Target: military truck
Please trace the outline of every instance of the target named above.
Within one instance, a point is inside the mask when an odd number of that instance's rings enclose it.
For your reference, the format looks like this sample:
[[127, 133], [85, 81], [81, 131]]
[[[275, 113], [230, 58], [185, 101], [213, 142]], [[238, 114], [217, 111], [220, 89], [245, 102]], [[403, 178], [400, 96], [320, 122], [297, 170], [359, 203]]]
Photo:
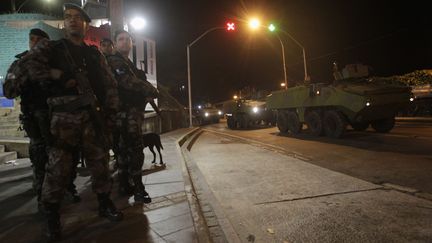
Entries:
[[213, 123], [219, 123], [221, 117], [223, 117], [223, 112], [210, 104], [206, 104], [202, 105], [198, 105], [196, 109], [193, 110], [193, 118], [195, 122], [196, 125], [201, 125]]
[[256, 100], [248, 99], [239, 98], [226, 102], [225, 102], [223, 107], [227, 120], [227, 124], [228, 128], [233, 129], [246, 129], [251, 127], [255, 125], [260, 125], [264, 123], [266, 125], [275, 125], [276, 121], [276, 117], [273, 112], [267, 109], [266, 102], [265, 100]]
[[[277, 112], [277, 124], [278, 128], [281, 133], [288, 133], [297, 134], [301, 132], [304, 124], [307, 126], [309, 133], [315, 136], [325, 135], [329, 137], [339, 138], [345, 133], [347, 125], [351, 125], [354, 130], [361, 131], [366, 130], [370, 124], [376, 132], [385, 133], [391, 131], [395, 124], [395, 116], [400, 109], [408, 106], [412, 98], [410, 88], [405, 86], [391, 85], [381, 81], [377, 78], [373, 79], [364, 77], [364, 74], [358, 75], [347, 75], [349, 71], [342, 73], [335, 73], [335, 81], [331, 83], [320, 83], [306, 84], [274, 92], [267, 97], [267, 108]], [[353, 70], [362, 70], [364, 73], [364, 68], [357, 68]]]

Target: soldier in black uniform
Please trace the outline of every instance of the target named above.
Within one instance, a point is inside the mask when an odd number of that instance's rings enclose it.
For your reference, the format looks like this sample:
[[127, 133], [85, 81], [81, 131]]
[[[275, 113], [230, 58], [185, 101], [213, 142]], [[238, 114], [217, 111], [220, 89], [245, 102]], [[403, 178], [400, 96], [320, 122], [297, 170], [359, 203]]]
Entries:
[[[17, 65], [19, 60], [15, 60], [10, 67], [6, 78], [3, 87], [5, 97], [12, 99], [20, 96], [21, 100], [20, 104], [22, 113], [20, 117], [21, 122], [30, 140], [29, 149], [29, 155], [33, 170], [33, 188], [37, 194], [38, 208], [41, 212], [41, 205], [40, 201], [43, 181], [45, 176], [45, 167], [48, 161], [47, 149], [47, 145], [51, 140], [49, 128], [49, 115], [48, 106], [46, 102], [48, 93], [35, 83], [31, 82], [25, 82], [20, 74], [24, 70]], [[48, 34], [42, 30], [36, 28], [29, 31], [29, 49], [32, 49], [41, 39], [49, 39]], [[76, 169], [74, 174], [71, 178], [67, 191], [68, 197], [74, 202], [79, 202], [80, 198], [77, 193], [73, 180], [76, 175]], [[27, 55], [28, 51], [15, 55], [19, 59]]]
[[110, 197], [112, 182], [108, 168], [110, 143], [109, 138], [109, 128], [113, 126], [119, 102], [118, 98], [117, 83], [106, 63], [105, 59], [95, 47], [87, 46], [84, 42], [84, 36], [89, 27], [90, 18], [79, 6], [72, 4], [64, 4], [64, 19], [66, 38], [58, 41], [41, 41], [19, 62], [19, 66], [25, 67], [26, 76], [30, 77], [49, 92], [47, 101], [50, 111], [50, 130], [53, 140], [48, 149], [49, 160], [46, 170], [46, 174], [42, 190], [42, 200], [47, 220], [47, 236], [49, 240], [58, 240], [61, 236], [61, 229], [59, 209], [61, 201], [71, 176], [74, 162], [73, 156], [75, 149], [79, 144], [88, 169], [91, 173], [92, 187], [98, 198], [99, 204], [99, 215], [113, 221], [119, 221], [124, 216], [116, 208]]

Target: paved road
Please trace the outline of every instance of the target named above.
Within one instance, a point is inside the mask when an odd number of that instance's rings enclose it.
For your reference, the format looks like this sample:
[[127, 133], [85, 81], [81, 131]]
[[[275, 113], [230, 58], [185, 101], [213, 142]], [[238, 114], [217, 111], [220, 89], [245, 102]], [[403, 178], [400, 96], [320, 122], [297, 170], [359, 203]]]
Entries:
[[343, 139], [334, 139], [323, 137], [313, 137], [307, 134], [297, 136], [287, 135], [280, 135], [276, 127], [245, 130], [231, 130], [227, 128], [225, 122], [204, 127], [207, 130], [233, 135], [276, 147], [281, 152], [287, 154], [294, 154], [313, 164], [377, 184], [390, 183], [412, 188], [432, 194], [432, 124], [415, 122], [402, 122], [397, 124], [390, 134], [379, 134], [369, 130], [365, 132], [348, 131]]
[[[330, 140], [325, 138], [315, 139], [307, 136], [291, 137], [282, 137], [272, 128], [249, 131], [227, 131], [223, 124], [207, 126], [203, 133], [197, 139], [190, 152], [191, 159], [202, 175], [214, 199], [211, 206], [218, 209], [217, 218], [224, 223], [224, 230], [234, 231], [235, 238], [242, 242], [432, 242], [432, 202], [415, 196], [360, 179], [365, 177], [371, 180], [384, 180], [398, 179], [402, 182], [412, 181], [402, 176], [386, 172], [391, 167], [410, 168], [409, 173], [420, 175], [422, 180], [427, 180], [420, 169], [411, 168], [426, 162], [427, 152], [411, 145], [413, 139], [404, 135], [405, 128], [397, 129], [393, 135], [383, 135], [352, 133], [343, 141]], [[226, 135], [226, 133], [250, 139], [249, 142]], [[395, 149], [404, 141], [412, 141], [402, 148]], [[430, 139], [420, 140], [422, 147]], [[412, 180], [415, 185], [422, 185], [418, 180]], [[343, 170], [356, 176], [337, 172]], [[295, 154], [300, 152], [303, 156], [296, 158]]]

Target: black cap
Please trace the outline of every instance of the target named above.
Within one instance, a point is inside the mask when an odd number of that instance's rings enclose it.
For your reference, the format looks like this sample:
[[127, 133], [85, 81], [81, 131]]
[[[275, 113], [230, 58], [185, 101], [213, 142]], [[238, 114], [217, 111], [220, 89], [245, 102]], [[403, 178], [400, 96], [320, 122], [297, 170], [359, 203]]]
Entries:
[[42, 37], [48, 39], [50, 39], [48, 34], [42, 30], [38, 28], [34, 28], [30, 30], [29, 35], [34, 35]]
[[73, 9], [78, 10], [86, 22], [91, 22], [91, 19], [87, 13], [79, 6], [75, 4], [71, 3], [65, 3], [63, 6], [63, 12], [69, 9]]
[[100, 42], [100, 44], [104, 43], [108, 43], [113, 44], [113, 41], [111, 39], [107, 38], [103, 38]]

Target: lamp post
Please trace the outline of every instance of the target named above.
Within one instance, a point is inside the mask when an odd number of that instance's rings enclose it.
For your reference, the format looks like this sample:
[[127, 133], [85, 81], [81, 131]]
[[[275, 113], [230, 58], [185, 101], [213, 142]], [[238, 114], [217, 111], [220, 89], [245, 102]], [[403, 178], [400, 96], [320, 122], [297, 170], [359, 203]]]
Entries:
[[306, 81], [307, 79], [308, 81], [309, 77], [307, 70], [307, 64], [305, 50], [304, 46], [301, 44], [287, 32], [283, 30], [280, 30], [281, 32], [285, 34], [295, 43], [302, 49], [303, 56], [304, 68], [304, 77]]
[[187, 63], [188, 83], [188, 90], [189, 110], [189, 123], [190, 127], [193, 127], [192, 122], [192, 104], [191, 85], [191, 77], [190, 58], [190, 48], [198, 41], [206, 35], [211, 32], [220, 29], [224, 29], [224, 27], [214, 27], [209, 29], [202, 34], [189, 44], [187, 46]]
[[[286, 65], [285, 54], [285, 50], [284, 45], [282, 41], [279, 36], [279, 35], [276, 34], [277, 37], [281, 45], [282, 59], [283, 68], [284, 74], [284, 83], [285, 83], [284, 87], [286, 90], [288, 86], [287, 75]], [[254, 18], [249, 21], [249, 27], [253, 30], [255, 30], [261, 27], [265, 27], [261, 25], [258, 19]], [[271, 23], [268, 27], [269, 31], [273, 32], [276, 30], [276, 26], [272, 24]]]
[[282, 54], [283, 63], [284, 77], [284, 83], [285, 85], [284, 86], [286, 90], [288, 87], [287, 77], [286, 64], [285, 55], [284, 46], [282, 41], [279, 36], [280, 35], [276, 35], [279, 41], [280, 41]]

